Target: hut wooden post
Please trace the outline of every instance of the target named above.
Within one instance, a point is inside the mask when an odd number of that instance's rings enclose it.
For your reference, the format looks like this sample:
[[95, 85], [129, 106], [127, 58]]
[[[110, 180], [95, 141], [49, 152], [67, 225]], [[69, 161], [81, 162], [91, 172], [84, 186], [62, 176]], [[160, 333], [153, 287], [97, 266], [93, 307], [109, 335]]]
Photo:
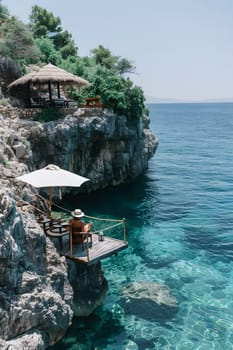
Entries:
[[49, 79], [48, 84], [49, 95], [50, 105], [52, 105], [52, 93], [51, 86], [51, 82]]
[[57, 90], [58, 98], [60, 98], [60, 85], [58, 81], [57, 83]]
[[30, 80], [27, 85], [27, 94], [28, 96], [27, 97], [28, 101], [27, 102], [28, 106], [32, 107], [31, 106], [31, 101], [30, 86], [31, 85]]

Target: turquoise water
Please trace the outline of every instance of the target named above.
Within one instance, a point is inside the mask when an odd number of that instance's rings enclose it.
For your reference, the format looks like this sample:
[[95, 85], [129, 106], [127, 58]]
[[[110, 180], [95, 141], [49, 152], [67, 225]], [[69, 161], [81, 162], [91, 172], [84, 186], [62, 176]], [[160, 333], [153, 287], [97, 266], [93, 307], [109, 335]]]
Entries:
[[[113, 189], [88, 196], [81, 206], [88, 214], [99, 214], [119, 218], [126, 217], [129, 248], [116, 256], [103, 260], [103, 269], [109, 284], [109, 291], [103, 305], [98, 308], [93, 315], [85, 319], [75, 319], [65, 338], [51, 349], [94, 350], [127, 350], [161, 349], [166, 350], [204, 350], [233, 349], [233, 185], [233, 163], [232, 159], [233, 141], [233, 104], [166, 104], [162, 105], [149, 105], [152, 129], [159, 139], [160, 144], [156, 154], [150, 162], [148, 171], [133, 183]], [[146, 302], [142, 309], [128, 313], [121, 301], [122, 288], [127, 284], [135, 281], [146, 281], [155, 282], [169, 287], [171, 295], [176, 298], [178, 305], [177, 311], [170, 314], [166, 312], [158, 317], [152, 314]]]

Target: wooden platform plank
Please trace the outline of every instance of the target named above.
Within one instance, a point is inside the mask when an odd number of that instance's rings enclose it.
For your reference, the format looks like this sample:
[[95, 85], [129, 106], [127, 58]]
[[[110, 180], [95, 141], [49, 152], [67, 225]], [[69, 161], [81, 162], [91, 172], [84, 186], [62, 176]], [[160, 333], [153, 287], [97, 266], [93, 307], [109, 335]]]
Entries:
[[59, 252], [59, 253], [67, 258], [90, 265], [98, 261], [118, 253], [120, 251], [128, 247], [128, 242], [105, 236], [103, 241], [98, 241], [98, 235], [92, 233], [92, 244], [88, 241], [89, 249], [89, 261], [87, 255], [87, 243], [85, 242], [84, 246], [84, 250], [82, 250], [81, 244], [73, 244], [72, 252], [72, 256], [70, 256], [69, 245], [69, 236], [62, 236], [62, 244], [63, 250], [59, 249], [58, 240], [55, 238], [51, 237], [52, 242], [53, 241]]

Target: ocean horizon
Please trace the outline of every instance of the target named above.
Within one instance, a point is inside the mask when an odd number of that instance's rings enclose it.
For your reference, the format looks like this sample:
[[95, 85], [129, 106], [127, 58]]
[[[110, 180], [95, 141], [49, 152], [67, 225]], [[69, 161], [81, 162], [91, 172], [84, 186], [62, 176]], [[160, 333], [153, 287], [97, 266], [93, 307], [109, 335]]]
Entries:
[[[159, 146], [155, 155], [149, 162], [149, 169], [134, 181], [128, 184], [91, 194], [82, 203], [82, 208], [88, 215], [121, 218], [126, 217], [127, 229], [128, 249], [102, 261], [104, 274], [109, 284], [109, 290], [103, 304], [96, 309], [92, 315], [86, 318], [74, 318], [65, 338], [49, 349], [58, 350], [143, 350], [151, 349], [172, 350], [233, 350], [233, 304], [232, 300], [233, 282], [233, 215], [232, 207], [233, 191], [232, 131], [233, 127], [233, 103], [192, 103], [156, 104], [147, 104], [150, 112], [152, 130], [159, 140]], [[134, 284], [146, 287], [145, 295], [131, 304], [124, 292], [126, 287]], [[149, 291], [153, 292], [159, 285], [161, 289], [161, 305], [156, 308], [149, 298]], [[176, 307], [169, 307], [170, 300], [176, 300]]]
[[233, 103], [233, 97], [226, 98], [222, 98], [216, 99], [218, 98], [206, 99], [188, 99], [168, 98], [158, 98], [147, 96], [146, 97], [146, 104], [199, 104], [218, 103], [216, 104], [223, 103]]

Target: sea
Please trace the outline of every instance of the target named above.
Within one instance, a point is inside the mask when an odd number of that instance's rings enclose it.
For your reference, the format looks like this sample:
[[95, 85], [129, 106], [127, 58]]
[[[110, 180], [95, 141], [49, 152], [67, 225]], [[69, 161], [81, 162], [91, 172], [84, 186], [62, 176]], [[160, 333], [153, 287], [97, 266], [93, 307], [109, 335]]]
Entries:
[[[101, 215], [105, 217], [126, 218], [128, 249], [102, 261], [102, 267], [109, 286], [109, 290], [103, 303], [88, 318], [75, 318], [66, 335], [61, 341], [49, 349], [58, 350], [148, 350], [152, 349], [169, 350], [233, 350], [233, 103], [196, 103], [194, 104], [148, 104], [151, 121], [150, 127], [159, 140], [159, 145], [155, 155], [149, 162], [149, 169], [134, 181], [128, 184], [89, 195], [84, 202], [79, 204], [90, 215]], [[124, 287], [136, 283], [143, 286], [160, 285], [177, 301], [177, 308], [160, 308], [158, 312], [148, 300], [148, 290], [145, 297], [140, 296], [133, 308], [127, 308], [127, 301], [123, 297]]]

